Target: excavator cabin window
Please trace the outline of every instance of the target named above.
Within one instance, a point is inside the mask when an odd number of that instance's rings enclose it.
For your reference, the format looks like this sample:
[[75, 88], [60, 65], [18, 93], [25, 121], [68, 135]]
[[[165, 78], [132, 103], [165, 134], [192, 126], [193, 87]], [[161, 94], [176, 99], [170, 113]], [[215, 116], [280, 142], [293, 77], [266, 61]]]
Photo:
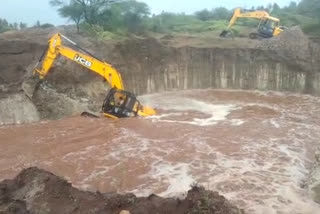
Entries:
[[102, 109], [104, 113], [112, 115], [119, 118], [128, 117], [132, 117], [137, 116], [140, 104], [135, 95], [131, 93], [126, 91], [113, 88], [109, 92], [103, 104], [103, 105]]
[[258, 32], [264, 36], [267, 37], [272, 37], [273, 35], [273, 33], [275, 29], [278, 24], [274, 21], [270, 19], [261, 19], [261, 20], [258, 27]]

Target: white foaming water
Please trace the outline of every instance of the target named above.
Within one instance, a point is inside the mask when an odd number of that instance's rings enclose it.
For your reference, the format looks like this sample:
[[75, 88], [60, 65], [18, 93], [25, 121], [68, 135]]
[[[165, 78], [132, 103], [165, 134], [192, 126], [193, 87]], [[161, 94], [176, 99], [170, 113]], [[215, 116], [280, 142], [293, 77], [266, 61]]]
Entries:
[[235, 126], [239, 126], [245, 123], [244, 120], [238, 119], [232, 119], [231, 122], [232, 125]]
[[[182, 184], [187, 184], [207, 178], [201, 183], [205, 186], [209, 185], [212, 190], [216, 190], [243, 208], [249, 213], [268, 214], [284, 213], [305, 214], [320, 214], [320, 206], [312, 201], [306, 190], [301, 187], [308, 174], [306, 163], [310, 161], [307, 156], [305, 146], [314, 144], [319, 137], [314, 136], [314, 130], [319, 126], [315, 124], [307, 125], [310, 118], [303, 108], [311, 102], [319, 102], [319, 100], [309, 96], [289, 95], [304, 103], [294, 103], [291, 110], [285, 104], [279, 103], [279, 98], [286, 99], [287, 94], [272, 92], [252, 92], [263, 98], [275, 96], [277, 103], [256, 102], [242, 103], [236, 100], [237, 105], [232, 104], [216, 105], [189, 98], [180, 98], [176, 93], [161, 95], [150, 95], [144, 98], [150, 104], [164, 110], [178, 111], [180, 113], [168, 113], [150, 118], [157, 122], [165, 122], [203, 126], [217, 125], [217, 121], [224, 121], [232, 111], [246, 106], [253, 107], [263, 107], [257, 110], [263, 111], [271, 109], [279, 114], [268, 116], [273, 118], [266, 120], [262, 120], [260, 127], [262, 136], [263, 130], [271, 127], [284, 130], [285, 136], [274, 137], [270, 134], [263, 140], [258, 137], [250, 138], [239, 138], [237, 143], [242, 149], [231, 156], [222, 153], [209, 146], [210, 139], [199, 142], [186, 141], [184, 146], [196, 145], [192, 158], [193, 162], [186, 165], [182, 162], [178, 163], [170, 163], [155, 165], [150, 172], [166, 180], [170, 184], [167, 190], [161, 194], [173, 196], [175, 192], [188, 191], [187, 185], [179, 185], [179, 179]], [[206, 118], [192, 118], [190, 122], [177, 119], [169, 119], [173, 116], [188, 115], [187, 111], [195, 111], [213, 116]], [[251, 122], [249, 118], [227, 120], [233, 126], [241, 126]], [[210, 162], [200, 156], [214, 154]], [[307, 113], [319, 111], [317, 107], [313, 107]], [[201, 173], [197, 173], [198, 168], [201, 168]], [[198, 167], [193, 168], [193, 164]], [[172, 177], [171, 181], [168, 177]]]
[[[234, 110], [238, 109], [240, 108], [232, 104], [221, 105], [216, 104], [212, 104], [205, 102], [189, 98], [168, 97], [159, 99], [156, 97], [160, 95], [149, 95], [142, 98], [147, 104], [159, 109], [175, 111], [183, 112], [187, 114], [186, 112], [199, 112], [209, 116], [205, 118], [193, 118], [192, 121], [184, 121], [165, 119], [173, 116], [177, 116], [184, 113], [172, 113], [159, 115], [148, 117], [154, 120], [159, 122], [178, 123], [187, 124], [201, 126], [209, 126], [217, 124], [220, 121], [226, 120], [227, 116]], [[232, 123], [235, 125], [240, 125], [243, 123], [239, 121], [233, 121]]]
[[168, 163], [154, 163], [151, 170], [148, 174], [154, 179], [158, 179], [165, 180], [168, 186], [167, 190], [163, 192], [158, 194], [159, 196], [166, 197], [175, 197], [182, 198], [187, 195], [186, 194], [186, 190], [190, 189], [190, 187], [196, 182], [193, 178], [190, 173], [190, 165], [186, 163], [170, 163], [166, 162]]
[[[191, 184], [198, 183], [223, 195], [248, 213], [269, 214], [277, 213], [310, 214], [319, 214], [320, 206], [313, 202], [306, 189], [301, 187], [306, 179], [314, 146], [319, 143], [320, 101], [304, 96], [288, 97], [279, 94], [234, 91], [235, 95], [225, 91], [219, 95], [222, 99], [218, 102], [214, 96], [217, 91], [200, 91], [178, 92], [147, 96], [143, 102], [159, 108], [165, 113], [145, 119], [130, 119], [111, 122], [106, 120], [94, 119], [77, 132], [43, 124], [50, 131], [34, 141], [38, 144], [45, 144], [51, 141], [65, 141], [73, 142], [73, 148], [69, 148], [69, 144], [65, 143], [67, 152], [60, 156], [55, 149], [47, 149], [55, 158], [43, 163], [52, 167], [67, 166], [66, 171], [72, 168], [76, 172], [68, 174], [75, 185], [85, 189], [105, 191], [133, 192], [139, 196], [147, 196], [153, 193], [163, 196], [184, 197]], [[25, 163], [24, 155], [19, 162]], [[82, 136], [77, 136], [82, 132], [87, 132]], [[60, 129], [58, 136], [55, 129]], [[29, 160], [28, 165], [35, 163]], [[237, 97], [238, 94], [245, 99]]]

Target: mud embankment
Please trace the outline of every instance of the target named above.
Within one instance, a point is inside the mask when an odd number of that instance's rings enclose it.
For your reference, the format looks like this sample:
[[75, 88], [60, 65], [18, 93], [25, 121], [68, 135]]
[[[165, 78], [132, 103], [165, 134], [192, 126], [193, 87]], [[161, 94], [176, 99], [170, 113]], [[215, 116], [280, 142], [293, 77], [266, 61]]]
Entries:
[[35, 56], [39, 55], [41, 51], [45, 46], [38, 43], [25, 41], [0, 39], [0, 111], [0, 125], [7, 124], [21, 123], [38, 121], [40, 118], [36, 107], [33, 102], [28, 99], [21, 90], [21, 85], [23, 81], [27, 66], [36, 60]]
[[179, 47], [170, 47], [153, 39], [129, 41], [123, 44], [117, 45], [124, 63], [119, 67], [129, 88], [139, 94], [151, 93], [172, 90], [216, 88], [245, 89], [270, 90], [320, 95], [320, 50], [319, 45], [310, 41], [304, 36], [293, 38], [289, 46], [282, 47], [283, 43], [287, 44], [292, 35], [284, 35], [281, 40], [275, 40], [262, 41], [254, 47], [246, 47], [236, 48], [227, 46], [224, 48], [218, 47], [214, 47], [214, 44], [208, 44], [208, 47], [185, 46]]
[[232, 205], [222, 196], [215, 192], [207, 191], [200, 187], [195, 187], [189, 191], [185, 199], [181, 200], [177, 199], [163, 198], [153, 195], [146, 198], [139, 198], [132, 194], [121, 195], [114, 193], [84, 192], [72, 187], [72, 185], [63, 179], [56, 176], [48, 172], [35, 168], [30, 168], [22, 171], [14, 180], [6, 180], [0, 183], [0, 213], [13, 214], [31, 214], [44, 213], [48, 214], [91, 213], [119, 214], [121, 211], [126, 210], [133, 214], [148, 214], [152, 213], [165, 214], [169, 213], [180, 214], [192, 213], [233, 214], [240, 214], [244, 212]]

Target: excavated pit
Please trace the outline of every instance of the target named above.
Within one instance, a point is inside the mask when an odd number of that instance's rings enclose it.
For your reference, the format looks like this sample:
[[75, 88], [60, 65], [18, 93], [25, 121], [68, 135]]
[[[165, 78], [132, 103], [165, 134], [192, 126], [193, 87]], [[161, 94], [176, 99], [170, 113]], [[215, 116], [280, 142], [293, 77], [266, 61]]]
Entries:
[[[312, 41], [305, 37], [297, 27], [277, 38], [263, 41], [229, 40], [214, 39], [210, 40], [203, 40], [196, 38], [164, 37], [159, 39], [151, 38], [132, 38], [119, 42], [111, 41], [97, 42], [73, 33], [66, 28], [53, 29], [39, 30], [33, 29], [20, 32], [10, 32], [0, 35], [0, 125], [27, 123], [50, 119], [59, 119], [79, 114], [86, 110], [99, 111], [108, 86], [101, 78], [72, 62], [60, 58], [46, 79], [40, 86], [31, 101], [24, 95], [20, 86], [30, 70], [45, 49], [48, 38], [56, 32], [61, 32], [76, 41], [81, 46], [103, 59], [113, 64], [121, 73], [127, 90], [139, 95], [171, 91], [214, 88], [221, 89], [237, 89], [288, 92], [320, 96], [320, 50], [318, 40], [313, 38]], [[317, 202], [320, 195], [320, 181], [318, 177], [319, 163], [316, 163], [311, 173], [309, 188]], [[12, 202], [23, 210], [26, 205], [24, 201], [10, 198], [9, 204], [3, 205], [2, 209], [10, 207]]]

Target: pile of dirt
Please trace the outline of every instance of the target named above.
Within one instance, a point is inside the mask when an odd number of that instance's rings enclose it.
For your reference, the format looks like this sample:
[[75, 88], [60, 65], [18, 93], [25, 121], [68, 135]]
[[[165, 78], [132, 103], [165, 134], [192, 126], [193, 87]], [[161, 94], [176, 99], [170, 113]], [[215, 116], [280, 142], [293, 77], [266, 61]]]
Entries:
[[311, 57], [310, 46], [310, 42], [309, 38], [305, 35], [299, 26], [296, 26], [286, 29], [278, 36], [268, 39], [261, 40], [261, 42], [257, 44], [256, 48], [261, 49], [273, 50], [278, 53], [282, 56], [291, 57], [291, 60], [294, 60], [309, 61]]
[[162, 198], [154, 195], [144, 198], [139, 198], [132, 194], [121, 195], [114, 193], [87, 192], [78, 190], [65, 180], [54, 175], [49, 172], [35, 168], [24, 169], [14, 180], [6, 180], [0, 183], [0, 213], [13, 214], [60, 213], [58, 214], [69, 213], [91, 213], [118, 214], [125, 209], [132, 214], [148, 214], [152, 213], [165, 214], [191, 214], [195, 213], [230, 214], [238, 214], [245, 213], [231, 204], [222, 196], [215, 192], [207, 191], [203, 188], [199, 187], [194, 187], [188, 192], [187, 197], [183, 200], [168, 198]]

